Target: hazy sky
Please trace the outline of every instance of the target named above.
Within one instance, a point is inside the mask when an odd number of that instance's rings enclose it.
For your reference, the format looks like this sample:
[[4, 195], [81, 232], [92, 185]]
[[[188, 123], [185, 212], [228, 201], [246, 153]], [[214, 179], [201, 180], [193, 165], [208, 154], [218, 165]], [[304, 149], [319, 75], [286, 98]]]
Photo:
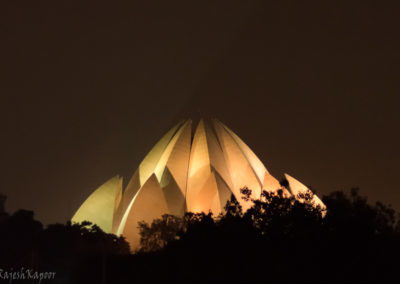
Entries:
[[279, 178], [285, 171], [323, 194], [356, 186], [372, 200], [380, 200], [400, 209], [400, 192], [397, 173], [400, 161], [399, 138], [400, 69], [399, 1], [265, 1], [104, 1], [0, 0], [0, 36], [1, 154], [2, 192], [9, 196], [6, 207], [9, 212], [21, 208], [34, 210], [38, 219], [46, 222], [65, 222], [91, 192], [118, 172], [128, 179], [155, 142], [181, 118], [207, 116], [217, 117], [240, 136], [260, 158], [272, 174]]

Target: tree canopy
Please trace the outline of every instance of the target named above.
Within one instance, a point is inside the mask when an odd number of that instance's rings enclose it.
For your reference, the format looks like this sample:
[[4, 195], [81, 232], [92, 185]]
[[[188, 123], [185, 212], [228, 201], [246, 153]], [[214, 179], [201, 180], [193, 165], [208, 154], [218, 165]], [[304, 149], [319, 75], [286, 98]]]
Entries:
[[105, 233], [96, 225], [89, 222], [43, 225], [35, 219], [32, 211], [20, 210], [11, 215], [3, 214], [0, 220], [0, 264], [3, 269], [27, 267], [43, 271], [55, 271], [57, 282], [70, 283], [306, 283], [385, 283], [397, 278], [398, 258], [400, 254], [400, 224], [394, 209], [379, 202], [372, 204], [354, 188], [349, 194], [334, 192], [322, 198], [327, 210], [314, 204], [311, 192], [296, 197], [285, 197], [283, 192], [263, 192], [260, 199], [251, 200], [251, 189], [242, 188], [242, 197], [252, 203], [252, 207], [245, 212], [233, 195], [220, 215], [214, 217], [212, 213], [187, 213], [182, 217], [165, 215], [151, 223], [139, 222], [141, 237], [141, 249], [134, 254], [130, 253], [129, 246], [124, 238]]
[[[198, 214], [188, 213], [182, 218], [165, 215], [161, 220], [155, 220], [151, 225], [140, 223], [142, 241], [142, 253], [157, 250], [157, 256], [168, 260], [178, 267], [181, 275], [188, 282], [214, 282], [217, 278], [232, 281], [257, 282], [261, 280], [267, 283], [363, 283], [378, 282], [396, 275], [398, 262], [392, 262], [400, 253], [400, 232], [395, 211], [379, 202], [370, 205], [365, 197], [360, 196], [357, 189], [353, 189], [349, 196], [342, 192], [336, 192], [324, 197], [323, 201], [327, 207], [326, 211], [312, 203], [312, 193], [302, 195], [297, 198], [283, 196], [282, 192], [263, 192], [260, 200], [250, 200], [254, 205], [244, 213], [234, 196], [226, 205], [224, 213], [219, 216], [202, 213]], [[250, 199], [250, 190], [245, 187], [242, 191], [244, 199]], [[164, 272], [172, 278], [177, 275], [170, 271]]]

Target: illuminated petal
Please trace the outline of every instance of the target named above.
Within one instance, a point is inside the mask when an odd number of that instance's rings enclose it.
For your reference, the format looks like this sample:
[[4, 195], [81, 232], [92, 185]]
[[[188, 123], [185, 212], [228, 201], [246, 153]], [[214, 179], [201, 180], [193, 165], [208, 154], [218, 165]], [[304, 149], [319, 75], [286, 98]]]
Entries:
[[92, 193], [80, 207], [70, 221], [74, 222], [78, 222], [89, 221], [99, 226], [104, 232], [108, 233], [112, 233], [112, 224], [114, 211], [114, 207], [116, 202], [116, 193], [122, 190], [122, 177], [116, 176], [109, 180]]
[[155, 219], [160, 218], [164, 214], [170, 213], [161, 187], [154, 173], [142, 187], [133, 200], [126, 213], [126, 220], [123, 219], [123, 226], [122, 233], [130, 244], [132, 248], [138, 248], [140, 241], [138, 222], [144, 221], [150, 224]]
[[[294, 178], [287, 174], [285, 174], [285, 178], [286, 178], [289, 184], [289, 187], [292, 193], [295, 197], [297, 200], [299, 194], [304, 194], [308, 192], [311, 192], [311, 190], [303, 184]], [[313, 197], [312, 202], [316, 205], [320, 205], [322, 209], [326, 209], [326, 207], [325, 205], [316, 194], [313, 194]]]

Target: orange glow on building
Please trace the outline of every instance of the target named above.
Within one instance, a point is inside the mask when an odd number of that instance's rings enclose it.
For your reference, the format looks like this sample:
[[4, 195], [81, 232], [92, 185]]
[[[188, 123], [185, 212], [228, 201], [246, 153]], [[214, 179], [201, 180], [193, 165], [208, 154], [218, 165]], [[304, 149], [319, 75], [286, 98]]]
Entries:
[[[285, 196], [295, 195], [310, 190], [289, 175], [285, 175], [288, 182], [287, 188], [282, 187], [277, 179], [272, 176], [250, 148], [232, 131], [218, 120], [200, 121], [192, 136], [192, 120], [187, 120], [178, 124], [164, 135], [143, 160], [129, 182], [125, 189], [122, 188], [122, 180], [118, 176], [112, 179], [95, 191], [82, 205], [71, 220], [75, 222], [86, 220], [96, 223], [106, 232], [124, 235], [134, 250], [139, 247], [139, 232], [137, 226], [139, 221], [151, 222], [165, 214], [183, 216], [185, 212], [212, 212], [215, 216], [222, 212], [226, 203], [233, 194], [244, 209], [248, 209], [251, 203], [242, 199], [240, 189], [246, 187], [252, 190], [252, 198], [259, 198], [262, 190], [275, 191], [282, 189]], [[324, 207], [323, 202], [315, 195], [313, 200], [315, 204]]]

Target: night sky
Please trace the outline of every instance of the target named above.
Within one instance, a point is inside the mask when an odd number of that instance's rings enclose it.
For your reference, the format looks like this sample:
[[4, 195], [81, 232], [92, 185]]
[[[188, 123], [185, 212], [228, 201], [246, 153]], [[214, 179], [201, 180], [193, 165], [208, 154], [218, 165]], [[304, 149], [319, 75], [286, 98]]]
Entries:
[[0, 191], [8, 196], [6, 208], [10, 213], [20, 208], [34, 210], [38, 219], [46, 223], [65, 222], [92, 191], [114, 175], [121, 174], [128, 179], [146, 154], [162, 135], [182, 118], [216, 117], [238, 134], [260, 158], [272, 174], [279, 178], [286, 172], [313, 188], [320, 194], [357, 187], [373, 201], [380, 200], [400, 210], [400, 190], [398, 184], [400, 156], [399, 144], [400, 62], [400, 1], [265, 1], [106, 1], [2, 0], [0, 4], [1, 179], [2, 187]]

